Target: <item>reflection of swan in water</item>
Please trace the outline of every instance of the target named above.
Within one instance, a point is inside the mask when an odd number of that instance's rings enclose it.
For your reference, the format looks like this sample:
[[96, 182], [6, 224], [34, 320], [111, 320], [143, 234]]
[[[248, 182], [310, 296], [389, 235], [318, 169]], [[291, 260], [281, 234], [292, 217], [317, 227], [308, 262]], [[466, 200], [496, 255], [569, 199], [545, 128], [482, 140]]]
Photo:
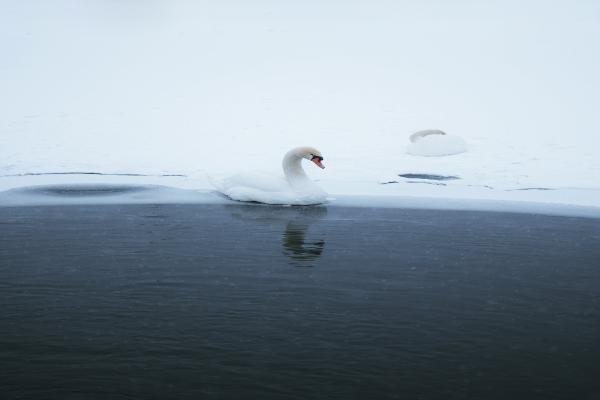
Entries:
[[286, 250], [285, 252], [291, 259], [301, 261], [311, 261], [319, 258], [324, 248], [324, 240], [321, 240], [306, 242], [305, 237], [307, 231], [310, 224], [305, 221], [296, 221], [292, 220], [287, 223], [286, 229], [283, 235], [283, 245]]
[[303, 266], [305, 262], [317, 260], [321, 255], [325, 246], [325, 242], [323, 238], [307, 240], [307, 234], [311, 225], [324, 217], [327, 213], [327, 209], [323, 207], [289, 207], [250, 205], [226, 205], [225, 207], [231, 211], [231, 215], [235, 218], [247, 221], [253, 221], [257, 223], [271, 225], [280, 225], [283, 230], [282, 239], [283, 253], [291, 259], [298, 262], [296, 265]]

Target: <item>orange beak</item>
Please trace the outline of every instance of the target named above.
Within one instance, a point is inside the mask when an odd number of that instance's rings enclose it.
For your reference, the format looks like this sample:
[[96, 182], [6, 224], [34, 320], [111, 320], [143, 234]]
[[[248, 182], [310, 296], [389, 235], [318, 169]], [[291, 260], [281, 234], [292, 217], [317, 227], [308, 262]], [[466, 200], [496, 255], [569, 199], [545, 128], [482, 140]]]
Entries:
[[316, 165], [322, 169], [325, 169], [325, 167], [322, 163], [322, 158], [316, 156], [312, 158], [311, 161], [316, 164]]

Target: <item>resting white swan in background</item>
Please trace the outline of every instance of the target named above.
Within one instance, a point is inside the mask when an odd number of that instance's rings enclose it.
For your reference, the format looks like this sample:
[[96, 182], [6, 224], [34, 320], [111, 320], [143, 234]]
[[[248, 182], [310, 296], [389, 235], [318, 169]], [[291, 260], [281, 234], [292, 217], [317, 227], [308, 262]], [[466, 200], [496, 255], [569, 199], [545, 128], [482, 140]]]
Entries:
[[301, 165], [303, 159], [309, 160], [324, 170], [322, 154], [317, 149], [310, 147], [298, 147], [287, 152], [283, 158], [282, 165], [285, 177], [276, 177], [261, 173], [241, 173], [222, 180], [211, 180], [212, 184], [223, 194], [232, 199], [240, 201], [251, 201], [270, 204], [303, 205], [319, 204], [326, 201], [327, 193], [308, 178]]
[[409, 137], [410, 143], [407, 148], [407, 153], [412, 155], [423, 156], [444, 156], [458, 154], [467, 151], [467, 146], [465, 141], [459, 136], [453, 135], [449, 135], [440, 130], [425, 130], [414, 133]]

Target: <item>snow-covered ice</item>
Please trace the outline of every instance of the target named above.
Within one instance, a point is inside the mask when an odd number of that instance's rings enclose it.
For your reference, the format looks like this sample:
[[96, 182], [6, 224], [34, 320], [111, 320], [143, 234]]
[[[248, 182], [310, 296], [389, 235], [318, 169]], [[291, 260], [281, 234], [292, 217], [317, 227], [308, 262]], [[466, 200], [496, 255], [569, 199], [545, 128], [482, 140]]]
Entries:
[[[484, 3], [423, 1], [325, 2], [290, 2], [94, 1], [81, 2], [60, 0], [5, 3], [0, 20], [0, 190], [47, 184], [103, 184], [156, 185], [205, 192], [212, 190], [207, 175], [228, 175], [255, 169], [280, 176], [281, 155], [290, 148], [303, 144], [320, 148], [328, 168], [324, 172], [306, 168], [308, 174], [342, 204], [353, 196], [373, 204], [385, 202], [402, 206], [423, 204], [423, 198], [439, 205], [450, 199], [472, 202], [530, 202], [555, 206], [562, 204], [600, 208], [600, 139], [597, 112], [600, 107], [600, 55], [593, 51], [600, 39], [600, 4], [596, 2], [493, 1]], [[407, 154], [410, 133], [434, 126], [465, 139], [469, 151], [445, 157], [424, 157]], [[430, 174], [460, 177], [449, 181], [403, 178], [404, 174]]]

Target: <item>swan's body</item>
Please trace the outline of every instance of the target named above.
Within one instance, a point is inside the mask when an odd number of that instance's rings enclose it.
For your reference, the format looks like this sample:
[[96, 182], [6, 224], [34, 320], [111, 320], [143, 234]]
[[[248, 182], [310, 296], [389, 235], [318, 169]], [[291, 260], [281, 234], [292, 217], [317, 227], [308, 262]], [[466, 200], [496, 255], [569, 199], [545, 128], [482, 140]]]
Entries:
[[302, 167], [302, 159], [310, 160], [320, 167], [325, 168], [321, 163], [323, 159], [319, 151], [310, 147], [301, 147], [290, 150], [284, 157], [282, 163], [284, 177], [275, 177], [262, 173], [241, 173], [219, 181], [212, 182], [219, 192], [234, 200], [243, 201], [251, 201], [269, 204], [304, 205], [320, 204], [326, 201], [327, 193], [309, 179]]
[[466, 143], [461, 137], [454, 135], [449, 135], [440, 130], [425, 130], [414, 133], [409, 137], [410, 143], [407, 148], [407, 153], [412, 155], [423, 156], [444, 156], [458, 154], [467, 151], [467, 147]]

